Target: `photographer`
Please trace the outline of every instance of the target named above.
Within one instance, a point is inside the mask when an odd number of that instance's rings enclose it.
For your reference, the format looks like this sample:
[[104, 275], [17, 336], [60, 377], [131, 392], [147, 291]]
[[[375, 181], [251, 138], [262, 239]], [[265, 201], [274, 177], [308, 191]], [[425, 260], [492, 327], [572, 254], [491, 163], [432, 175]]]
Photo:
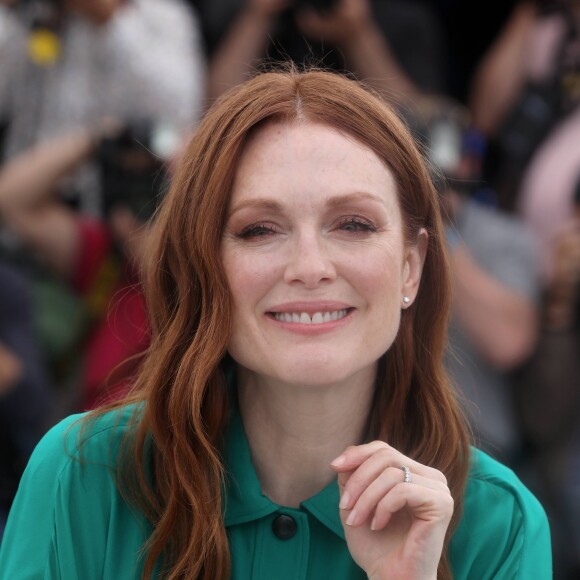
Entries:
[[[148, 326], [139, 284], [139, 266], [143, 257], [148, 228], [146, 218], [155, 207], [157, 190], [163, 183], [161, 161], [140, 144], [129, 147], [128, 138], [114, 125], [107, 123], [92, 131], [82, 130], [57, 138], [35, 147], [6, 164], [0, 178], [0, 217], [6, 226], [40, 261], [81, 295], [89, 324], [82, 339], [82, 368], [79, 380], [81, 391], [72, 394], [71, 410], [92, 407], [108, 389], [122, 389], [135, 369], [137, 361], [127, 362], [128, 358], [143, 351], [148, 343]], [[57, 197], [58, 186], [77, 166], [91, 158], [106, 168], [110, 162], [106, 152], [114, 145], [119, 149], [116, 153], [117, 166], [107, 168], [110, 197], [107, 219], [92, 218], [78, 213]], [[146, 216], [138, 216], [143, 207], [147, 212]], [[144, 187], [149, 184], [148, 198]]]
[[[316, 63], [342, 71], [347, 70], [382, 92], [391, 100], [398, 102], [417, 95], [419, 91], [438, 92], [443, 88], [443, 44], [440, 26], [431, 10], [424, 3], [414, 2], [362, 0], [221, 0], [216, 3], [207, 0], [196, 0], [196, 5], [203, 21], [207, 44], [211, 58], [208, 83], [210, 96], [216, 97], [229, 88], [245, 80], [264, 57], [306, 64]], [[214, 9], [215, 4], [222, 6], [219, 13]]]
[[[544, 275], [549, 278], [551, 265], [548, 248], [553, 235], [561, 226], [570, 206], [570, 198], [562, 199], [562, 186], [569, 191], [576, 179], [579, 157], [569, 153], [577, 147], [577, 134], [580, 123], [579, 109], [580, 99], [580, 2], [576, 0], [519, 0], [506, 23], [476, 69], [472, 82], [470, 103], [474, 124], [485, 136], [487, 141], [484, 169], [484, 177], [497, 193], [497, 204], [508, 211], [523, 215], [541, 241]], [[556, 187], [552, 184], [555, 178], [558, 182]]]
[[[163, 124], [187, 133], [200, 117], [205, 87], [205, 58], [201, 49], [199, 26], [194, 12], [181, 0], [18, 0], [9, 7], [0, 5], [0, 121], [6, 125], [3, 152], [4, 159], [10, 159], [36, 145], [79, 129], [92, 127], [103, 117], [110, 116], [131, 124], [136, 119], [146, 118], [158, 125]], [[103, 210], [98, 168], [87, 162], [77, 167], [65, 184], [67, 201], [87, 213], [99, 216]]]

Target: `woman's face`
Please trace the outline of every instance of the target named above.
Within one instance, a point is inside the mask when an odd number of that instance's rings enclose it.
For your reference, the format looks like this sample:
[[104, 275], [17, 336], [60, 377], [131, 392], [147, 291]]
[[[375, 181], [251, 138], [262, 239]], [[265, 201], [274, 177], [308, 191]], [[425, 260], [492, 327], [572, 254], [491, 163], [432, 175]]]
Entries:
[[250, 139], [242, 156], [235, 178], [221, 249], [223, 264], [233, 299], [233, 330], [228, 349], [235, 361], [250, 371], [268, 378], [296, 384], [324, 385], [375, 372], [377, 360], [391, 345], [397, 333], [404, 296], [414, 299], [421, 274], [427, 235], [423, 230], [416, 246], [406, 248], [403, 237], [403, 224], [394, 180], [390, 171], [370, 149], [326, 126], [308, 122], [289, 125], [271, 123], [260, 130]]

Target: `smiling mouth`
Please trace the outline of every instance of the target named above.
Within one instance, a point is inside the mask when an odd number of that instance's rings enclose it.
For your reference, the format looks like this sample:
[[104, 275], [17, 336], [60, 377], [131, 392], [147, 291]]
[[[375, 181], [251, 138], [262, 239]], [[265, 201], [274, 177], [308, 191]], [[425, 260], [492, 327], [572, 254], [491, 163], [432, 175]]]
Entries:
[[269, 315], [278, 321], [287, 323], [304, 324], [308, 324], [313, 325], [326, 323], [339, 320], [345, 317], [353, 308], [348, 308], [334, 311], [316, 312], [311, 315], [306, 312], [274, 312], [268, 313]]

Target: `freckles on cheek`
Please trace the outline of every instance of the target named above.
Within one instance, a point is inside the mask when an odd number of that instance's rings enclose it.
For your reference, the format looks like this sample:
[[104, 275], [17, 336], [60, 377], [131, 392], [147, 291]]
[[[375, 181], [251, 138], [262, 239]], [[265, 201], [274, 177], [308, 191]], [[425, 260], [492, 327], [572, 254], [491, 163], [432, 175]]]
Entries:
[[390, 288], [396, 284], [399, 279], [399, 263], [394, 261], [393, 257], [383, 252], [377, 255], [372, 259], [366, 259], [362, 258], [352, 266], [350, 270], [357, 282], [357, 286], [363, 291], [372, 295], [383, 295], [387, 296]]
[[227, 277], [231, 292], [236, 302], [247, 302], [253, 298], [259, 299], [262, 290], [266, 290], [271, 285], [273, 276], [273, 268], [271, 263], [265, 263], [264, 261], [245, 256], [232, 256], [224, 265], [226, 269]]

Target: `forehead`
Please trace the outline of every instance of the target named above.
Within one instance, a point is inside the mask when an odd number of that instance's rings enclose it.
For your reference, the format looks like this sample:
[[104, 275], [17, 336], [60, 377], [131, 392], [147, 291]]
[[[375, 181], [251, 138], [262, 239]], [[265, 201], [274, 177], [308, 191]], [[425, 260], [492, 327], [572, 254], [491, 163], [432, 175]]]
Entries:
[[381, 197], [387, 206], [398, 206], [397, 187], [391, 171], [383, 161], [369, 148], [352, 137], [325, 125], [312, 122], [299, 122], [291, 124], [270, 123], [257, 130], [248, 141], [241, 156], [234, 180], [231, 203], [235, 204], [240, 198], [262, 197], [266, 196], [282, 197], [289, 202], [294, 196], [306, 197], [313, 202], [338, 195], [349, 195], [357, 192], [368, 193]]

